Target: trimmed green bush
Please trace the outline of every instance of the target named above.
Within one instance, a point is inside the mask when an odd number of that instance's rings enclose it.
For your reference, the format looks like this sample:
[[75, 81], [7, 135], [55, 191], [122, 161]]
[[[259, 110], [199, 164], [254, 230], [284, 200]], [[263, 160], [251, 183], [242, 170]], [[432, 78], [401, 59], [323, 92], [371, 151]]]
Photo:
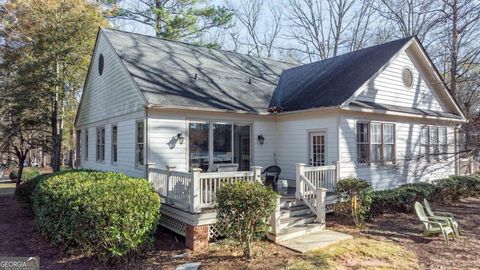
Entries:
[[253, 241], [265, 236], [269, 228], [269, 220], [276, 207], [277, 193], [263, 185], [258, 183], [251, 183], [243, 181], [240, 181], [223, 185], [216, 194], [216, 198], [218, 206], [217, 215], [218, 225], [223, 234], [227, 237], [232, 239], [241, 246], [247, 259], [252, 259], [251, 245]]
[[409, 212], [413, 209], [415, 201], [421, 201], [425, 198], [428, 200], [432, 200], [437, 193], [437, 187], [429, 183], [416, 183], [412, 184], [403, 185], [397, 188], [393, 189], [379, 191], [375, 191], [373, 195], [372, 212], [377, 213], [381, 213], [385, 211], [392, 211]]
[[31, 179], [23, 181], [16, 189], [15, 192], [15, 197], [22, 207], [32, 210], [33, 204], [31, 196], [32, 196], [34, 190], [39, 183], [45, 179], [46, 179], [54, 175], [55, 174], [42, 174], [44, 175], [39, 175]]
[[370, 210], [372, 202], [372, 198], [373, 190], [368, 182], [364, 180], [356, 178], [346, 178], [338, 181], [336, 188], [337, 192], [342, 194], [345, 198], [345, 200], [342, 200], [338, 203], [337, 208], [339, 212], [349, 215], [352, 219], [356, 226], [362, 227], [366, 221], [370, 218]]
[[480, 195], [480, 179], [476, 177], [470, 176], [452, 176], [448, 178], [435, 181], [435, 185], [437, 186], [438, 194], [438, 198], [442, 201], [446, 203], [450, 203], [466, 197]]
[[32, 197], [37, 224], [41, 232], [50, 239], [52, 243], [58, 246], [87, 254], [93, 254], [102, 259], [120, 256], [137, 252], [143, 247], [153, 242], [153, 235], [156, 229], [159, 217], [160, 201], [157, 194], [146, 180], [133, 178], [119, 173], [90, 171], [69, 171], [61, 173], [40, 181], [33, 193]]

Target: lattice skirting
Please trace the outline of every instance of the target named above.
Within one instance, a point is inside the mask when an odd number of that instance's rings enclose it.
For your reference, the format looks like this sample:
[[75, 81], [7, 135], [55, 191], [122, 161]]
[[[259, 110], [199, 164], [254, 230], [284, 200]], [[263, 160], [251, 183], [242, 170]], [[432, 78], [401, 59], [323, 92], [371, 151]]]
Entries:
[[209, 227], [209, 241], [215, 241], [219, 239], [223, 236], [221, 232], [216, 224], [210, 224]]
[[326, 207], [326, 213], [331, 213], [335, 211], [335, 203], [331, 204], [326, 204], [325, 209]]
[[186, 236], [186, 223], [177, 219], [171, 217], [164, 214], [162, 214], [160, 220], [160, 225], [170, 230], [183, 236]]

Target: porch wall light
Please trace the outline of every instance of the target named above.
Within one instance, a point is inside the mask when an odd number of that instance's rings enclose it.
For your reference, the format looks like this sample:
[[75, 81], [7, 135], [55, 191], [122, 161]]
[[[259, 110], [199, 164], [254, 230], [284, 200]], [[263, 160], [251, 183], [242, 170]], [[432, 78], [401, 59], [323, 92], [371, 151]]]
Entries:
[[261, 146], [262, 145], [263, 145], [265, 140], [264, 136], [262, 135], [264, 134], [260, 134], [259, 136], [258, 134], [258, 140]]
[[183, 144], [184, 143], [184, 139], [185, 139], [183, 135], [180, 133], [178, 133], [176, 137], [177, 141], [178, 139], [179, 144]]

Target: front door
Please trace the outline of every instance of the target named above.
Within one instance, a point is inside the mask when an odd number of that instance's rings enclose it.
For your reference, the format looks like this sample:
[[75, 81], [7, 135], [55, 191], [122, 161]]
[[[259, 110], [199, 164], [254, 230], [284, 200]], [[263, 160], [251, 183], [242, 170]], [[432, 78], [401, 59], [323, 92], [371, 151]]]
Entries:
[[311, 132], [309, 138], [309, 165], [312, 166], [321, 166], [325, 165], [326, 161], [326, 152], [325, 137], [325, 133], [319, 132]]

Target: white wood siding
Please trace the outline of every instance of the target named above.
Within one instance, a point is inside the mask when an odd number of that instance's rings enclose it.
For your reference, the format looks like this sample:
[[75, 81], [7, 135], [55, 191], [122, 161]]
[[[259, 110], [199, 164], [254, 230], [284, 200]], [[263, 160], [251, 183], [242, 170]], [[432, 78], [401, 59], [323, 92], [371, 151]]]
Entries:
[[[449, 153], [454, 152], [454, 126], [449, 126], [445, 123], [433, 122], [427, 123], [416, 122], [405, 119], [390, 119], [380, 116], [372, 117], [342, 116], [340, 119], [339, 147], [341, 166], [341, 177], [358, 177], [369, 181], [375, 189], [383, 189], [392, 188], [403, 184], [417, 182], [429, 181], [449, 176], [455, 174], [455, 169], [454, 160], [451, 154], [448, 161], [433, 161], [428, 163], [423, 159], [418, 160], [416, 157], [420, 154], [420, 130], [422, 125], [426, 124], [442, 126], [448, 126], [447, 130], [449, 142]], [[357, 154], [356, 143], [356, 121], [372, 121], [370, 120], [381, 122], [390, 122], [395, 124], [396, 134], [396, 165], [383, 166], [374, 164], [370, 166], [356, 163]]]
[[[135, 166], [135, 149], [136, 121], [144, 119], [144, 112], [137, 112], [126, 116], [110, 118], [110, 119], [89, 124], [77, 128], [81, 130], [81, 164], [80, 168], [108, 171], [122, 172], [135, 177], [145, 177], [145, 172], [144, 168]], [[105, 127], [105, 160], [102, 162], [96, 162], [96, 129], [99, 127]], [[116, 164], [112, 163], [111, 141], [112, 137], [111, 128], [113, 125], [117, 125], [117, 158], [118, 160]], [[87, 129], [89, 133], [89, 155], [87, 160], [85, 160], [85, 133]]]
[[296, 163], [304, 163], [308, 165], [309, 157], [309, 133], [318, 131], [325, 132], [326, 136], [326, 164], [334, 164], [337, 160], [337, 116], [332, 114], [324, 116], [320, 113], [314, 115], [299, 117], [297, 116], [290, 119], [281, 118], [277, 120], [277, 146], [276, 153], [278, 166], [282, 168], [281, 178], [291, 179], [295, 179], [296, 169]]
[[[136, 89], [127, 72], [122, 65], [121, 61], [110, 46], [103, 33], [100, 31], [89, 74], [83, 94], [81, 106], [78, 113], [78, 117], [77, 126], [95, 122], [117, 116], [124, 115], [143, 110], [144, 100], [140, 92]], [[98, 70], [98, 63], [100, 54], [103, 54], [104, 60], [104, 66], [103, 73], [100, 77]]]
[[[410, 56], [409, 50], [405, 50], [387, 67], [377, 77], [373, 78], [362, 87], [363, 91], [360, 95], [356, 97], [356, 100], [373, 102], [383, 104], [400, 106], [412, 108], [428, 109], [435, 111], [447, 111], [442, 106], [433, 88], [428, 85], [428, 81], [425, 76], [420, 70], [419, 65], [415, 63], [415, 59]], [[402, 71], [404, 67], [409, 67], [413, 72], [413, 87], [407, 88], [403, 85], [402, 78]]]

